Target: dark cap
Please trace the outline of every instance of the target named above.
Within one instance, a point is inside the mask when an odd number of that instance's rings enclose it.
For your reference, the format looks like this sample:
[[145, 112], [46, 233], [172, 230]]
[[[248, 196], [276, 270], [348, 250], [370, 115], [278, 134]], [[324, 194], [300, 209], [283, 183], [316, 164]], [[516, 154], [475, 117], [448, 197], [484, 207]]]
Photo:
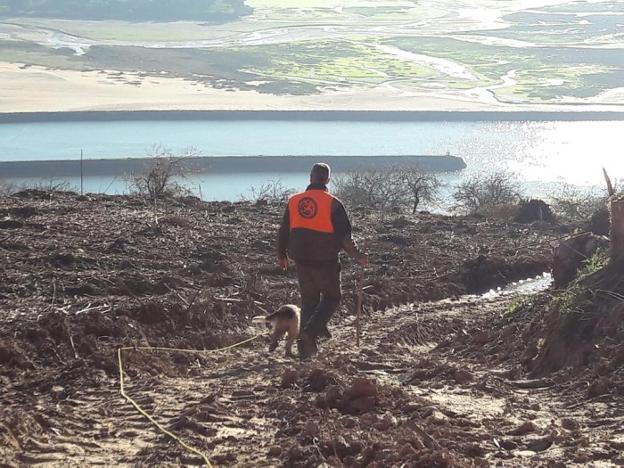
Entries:
[[330, 177], [331, 171], [330, 166], [325, 163], [317, 163], [313, 165], [310, 175], [311, 181], [313, 183], [327, 183]]

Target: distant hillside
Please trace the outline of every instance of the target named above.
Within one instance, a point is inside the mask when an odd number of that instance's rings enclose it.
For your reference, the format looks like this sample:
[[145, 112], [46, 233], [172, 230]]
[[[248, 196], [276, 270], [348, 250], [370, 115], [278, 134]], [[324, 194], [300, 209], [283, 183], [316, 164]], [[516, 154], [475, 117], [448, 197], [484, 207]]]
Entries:
[[98, 20], [159, 21], [193, 20], [198, 21], [217, 21], [230, 20], [250, 13], [251, 9], [244, 4], [244, 0], [92, 0], [0, 0], [0, 15], [9, 16], [19, 16]]

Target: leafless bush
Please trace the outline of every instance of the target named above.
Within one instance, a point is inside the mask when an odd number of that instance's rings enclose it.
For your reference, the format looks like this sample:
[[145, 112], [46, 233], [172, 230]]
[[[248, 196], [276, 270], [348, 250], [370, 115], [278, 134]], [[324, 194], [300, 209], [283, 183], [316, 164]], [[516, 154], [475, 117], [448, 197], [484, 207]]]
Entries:
[[32, 185], [26, 185], [21, 189], [32, 189], [44, 191], [49, 192], [64, 192], [75, 191], [76, 187], [71, 185], [68, 181], [51, 177], [50, 179], [44, 180]]
[[378, 191], [378, 180], [377, 171], [357, 171], [333, 178], [334, 194], [352, 207], [357, 208], [366, 207], [373, 208], [377, 205], [379, 196]]
[[408, 197], [411, 204], [413, 214], [415, 214], [421, 202], [431, 203], [436, 202], [441, 185], [440, 180], [432, 173], [426, 172], [416, 167], [398, 168], [399, 175], [406, 187], [408, 192]]
[[26, 191], [39, 192], [39, 196], [49, 197], [51, 198], [56, 194], [66, 192], [75, 192], [77, 188], [71, 185], [68, 181], [54, 177], [35, 179], [18, 185], [11, 182], [0, 180], [0, 197], [4, 197]]
[[134, 173], [127, 177], [127, 181], [131, 192], [154, 200], [164, 198], [188, 195], [190, 191], [176, 180], [188, 176], [189, 169], [185, 163], [188, 158], [195, 155], [194, 150], [190, 149], [181, 155], [175, 155], [168, 149], [159, 145], [155, 145], [148, 155], [149, 159], [144, 170], [138, 173]]
[[18, 191], [19, 190], [18, 186], [11, 182], [0, 180], [0, 197], [4, 197], [9, 196]]
[[490, 215], [497, 214], [501, 207], [515, 205], [520, 199], [520, 191], [518, 185], [514, 179], [514, 175], [503, 171], [484, 175], [474, 176], [465, 181], [458, 186], [452, 196], [455, 201], [454, 209], [465, 213]]
[[241, 199], [257, 203], [261, 202], [272, 203], [283, 203], [288, 200], [289, 196], [295, 193], [297, 191], [292, 188], [288, 188], [282, 183], [281, 179], [274, 179], [258, 186], [252, 186], [250, 189], [250, 197], [241, 196]]
[[14, 185], [15, 191], [19, 191], [34, 190], [51, 194], [58, 192], [65, 192], [76, 191], [76, 187], [71, 185], [68, 181], [54, 177], [51, 177], [47, 179], [42, 178], [34, 182], [25, 183], [19, 186]]
[[555, 212], [562, 217], [571, 221], [586, 221], [590, 219], [594, 213], [602, 209], [606, 210], [608, 194], [605, 192], [598, 191], [594, 189], [590, 190], [583, 190], [565, 183], [560, 190], [551, 195], [552, 205]]
[[352, 207], [357, 208], [366, 207], [383, 213], [393, 209], [407, 207], [415, 214], [421, 201], [431, 202], [435, 200], [441, 184], [434, 174], [425, 172], [416, 167], [393, 167], [385, 169], [373, 169], [357, 171], [338, 177], [334, 181], [334, 192], [336, 196]]
[[369, 170], [352, 172], [334, 179], [334, 194], [353, 208], [368, 208], [382, 213], [382, 215], [393, 208], [397, 208], [404, 205], [407, 194], [407, 189], [400, 178], [390, 170], [369, 169]]

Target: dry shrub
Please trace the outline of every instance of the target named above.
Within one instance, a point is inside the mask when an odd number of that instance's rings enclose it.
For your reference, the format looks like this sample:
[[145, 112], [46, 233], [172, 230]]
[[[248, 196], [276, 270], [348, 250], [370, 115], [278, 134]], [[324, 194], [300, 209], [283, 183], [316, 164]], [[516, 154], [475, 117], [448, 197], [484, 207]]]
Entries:
[[570, 221], [577, 222], [582, 222], [589, 221], [595, 213], [606, 207], [608, 196], [606, 192], [598, 191], [594, 189], [582, 189], [565, 183], [557, 193], [551, 195], [553, 209], [559, 216]]
[[296, 190], [292, 188], [287, 188], [282, 182], [280, 178], [272, 180], [258, 186], [254, 186], [250, 188], [250, 197], [241, 196], [242, 201], [249, 201], [257, 203], [267, 203], [271, 204], [276, 203], [283, 203], [287, 201], [290, 196], [296, 192]]
[[187, 159], [196, 155], [193, 149], [188, 150], [182, 155], [175, 155], [168, 149], [159, 145], [153, 147], [148, 156], [149, 159], [143, 171], [129, 175], [127, 179], [130, 190], [137, 195], [149, 198], [153, 200], [171, 197], [177, 197], [189, 195], [189, 190], [178, 182], [176, 179], [185, 178], [190, 171], [186, 163]]
[[[456, 191], [452, 194], [455, 201], [454, 209], [458, 211], [470, 214], [479, 214], [489, 216], [493, 216], [509, 210], [504, 208], [516, 205], [520, 198], [520, 190], [513, 174], [504, 171], [500, 171], [485, 175], [478, 175], [470, 178], [457, 186]], [[515, 210], [511, 216], [512, 218], [515, 214]]]
[[334, 179], [334, 194], [353, 208], [369, 208], [383, 213], [393, 209], [408, 208], [415, 214], [421, 202], [431, 202], [435, 201], [441, 184], [438, 178], [433, 174], [412, 166], [394, 167], [380, 169], [371, 169], [354, 171]]
[[415, 214], [421, 202], [432, 203], [437, 201], [439, 191], [441, 187], [441, 181], [432, 173], [424, 171], [417, 167], [406, 167], [397, 169], [398, 175], [407, 189], [409, 202], [412, 208], [412, 213]]
[[3, 180], [0, 179], [0, 197], [4, 197], [9, 196], [18, 191], [18, 186], [10, 182]]
[[353, 208], [357, 208], [374, 207], [377, 202], [376, 186], [377, 182], [376, 172], [372, 171], [357, 171], [341, 176], [333, 178], [334, 193], [342, 200]]
[[10, 184], [9, 188], [15, 193], [23, 191], [36, 191], [50, 194], [55, 193], [76, 191], [75, 187], [71, 185], [68, 181], [54, 177], [50, 177], [48, 178], [40, 178], [37, 182], [33, 182], [20, 185]]

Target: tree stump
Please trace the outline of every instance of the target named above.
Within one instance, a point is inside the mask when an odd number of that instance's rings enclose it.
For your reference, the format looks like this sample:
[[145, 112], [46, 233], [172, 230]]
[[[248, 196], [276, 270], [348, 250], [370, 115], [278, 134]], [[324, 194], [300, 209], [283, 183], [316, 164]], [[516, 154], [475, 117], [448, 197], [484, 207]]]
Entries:
[[609, 201], [610, 223], [610, 236], [611, 260], [614, 261], [624, 256], [624, 195], [612, 196]]

